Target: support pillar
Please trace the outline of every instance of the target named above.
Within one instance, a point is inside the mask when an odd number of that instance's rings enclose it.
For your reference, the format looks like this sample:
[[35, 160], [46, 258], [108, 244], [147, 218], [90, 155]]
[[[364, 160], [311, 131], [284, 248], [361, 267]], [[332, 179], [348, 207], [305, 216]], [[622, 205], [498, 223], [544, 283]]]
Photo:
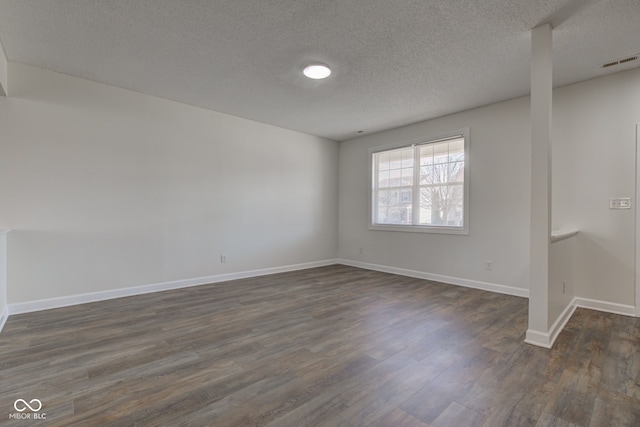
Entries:
[[552, 26], [547, 23], [532, 29], [531, 92], [531, 141], [530, 236], [530, 271], [529, 324], [525, 342], [549, 348], [552, 344], [549, 333], [549, 251], [551, 227], [551, 142], [552, 96], [553, 89], [552, 76]]

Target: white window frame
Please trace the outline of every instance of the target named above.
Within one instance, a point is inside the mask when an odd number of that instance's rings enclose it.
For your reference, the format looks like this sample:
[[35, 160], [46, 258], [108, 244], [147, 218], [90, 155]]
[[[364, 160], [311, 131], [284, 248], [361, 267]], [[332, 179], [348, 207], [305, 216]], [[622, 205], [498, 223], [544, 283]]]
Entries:
[[[469, 128], [464, 128], [453, 131], [395, 144], [379, 147], [369, 149], [368, 165], [369, 198], [369, 207], [368, 211], [369, 219], [369, 230], [390, 231], [414, 232], [444, 234], [465, 235], [469, 234], [470, 211], [469, 194], [470, 183], [469, 178], [469, 166], [470, 132]], [[375, 154], [385, 151], [439, 142], [443, 140], [455, 138], [462, 136], [464, 139], [464, 175], [463, 192], [463, 226], [442, 226], [407, 224], [378, 224], [374, 222], [375, 217], [374, 206], [374, 195], [375, 189], [374, 185], [375, 173], [373, 162]], [[418, 188], [417, 179], [414, 179], [414, 194]], [[420, 169], [414, 169], [415, 172]]]

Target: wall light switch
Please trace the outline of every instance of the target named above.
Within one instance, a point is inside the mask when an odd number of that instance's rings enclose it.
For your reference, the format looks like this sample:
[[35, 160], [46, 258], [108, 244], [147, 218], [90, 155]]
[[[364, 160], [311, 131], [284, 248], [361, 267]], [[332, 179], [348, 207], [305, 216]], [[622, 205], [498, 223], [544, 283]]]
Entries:
[[631, 207], [631, 198], [629, 197], [625, 197], [623, 198], [610, 198], [610, 209], [630, 209]]

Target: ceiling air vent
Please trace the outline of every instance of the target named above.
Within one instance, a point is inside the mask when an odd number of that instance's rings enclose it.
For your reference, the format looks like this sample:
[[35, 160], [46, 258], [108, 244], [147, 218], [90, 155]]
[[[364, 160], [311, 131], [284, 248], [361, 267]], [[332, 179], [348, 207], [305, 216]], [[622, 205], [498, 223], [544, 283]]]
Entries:
[[615, 62], [610, 62], [602, 65], [602, 68], [606, 68], [614, 66], [619, 64], [619, 61], [613, 61]]
[[619, 63], [622, 64], [627, 62], [634, 61], [638, 59], [638, 56], [634, 56], [619, 60]]
[[629, 62], [638, 60], [638, 55], [634, 55], [636, 56], [633, 56], [618, 60], [606, 63], [601, 66], [601, 68], [607, 68], [618, 65], [624, 64]]

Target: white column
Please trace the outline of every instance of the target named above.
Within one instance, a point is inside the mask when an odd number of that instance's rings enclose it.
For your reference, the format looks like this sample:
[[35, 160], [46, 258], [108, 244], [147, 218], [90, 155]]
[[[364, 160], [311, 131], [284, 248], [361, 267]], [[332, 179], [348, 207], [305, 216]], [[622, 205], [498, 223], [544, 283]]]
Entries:
[[551, 150], [552, 86], [552, 29], [549, 23], [538, 26], [532, 30], [531, 91], [531, 170], [530, 243], [530, 286], [529, 309], [529, 328], [527, 332], [526, 343], [550, 347], [549, 330], [549, 252], [551, 225]]
[[640, 122], [636, 126], [636, 197], [635, 201], [636, 221], [636, 252], [635, 277], [636, 291], [635, 295], [636, 317], [640, 317], [640, 208], [638, 202], [640, 199]]

